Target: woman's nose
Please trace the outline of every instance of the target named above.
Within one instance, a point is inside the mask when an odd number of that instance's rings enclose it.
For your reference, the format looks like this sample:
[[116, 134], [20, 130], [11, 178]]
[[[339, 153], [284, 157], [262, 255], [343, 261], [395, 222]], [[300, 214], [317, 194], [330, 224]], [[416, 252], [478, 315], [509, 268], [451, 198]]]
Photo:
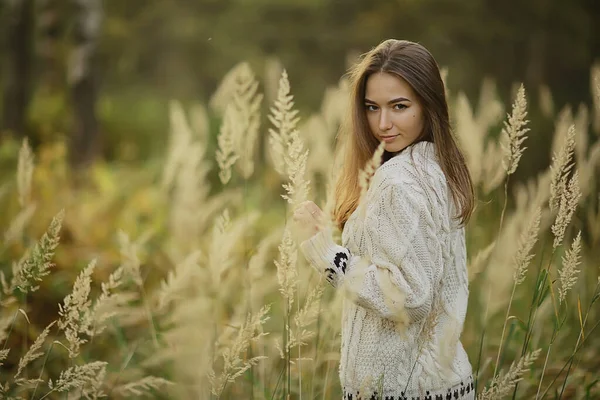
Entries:
[[391, 120], [388, 113], [384, 110], [382, 110], [380, 114], [379, 125], [379, 129], [382, 131], [386, 131], [392, 128]]

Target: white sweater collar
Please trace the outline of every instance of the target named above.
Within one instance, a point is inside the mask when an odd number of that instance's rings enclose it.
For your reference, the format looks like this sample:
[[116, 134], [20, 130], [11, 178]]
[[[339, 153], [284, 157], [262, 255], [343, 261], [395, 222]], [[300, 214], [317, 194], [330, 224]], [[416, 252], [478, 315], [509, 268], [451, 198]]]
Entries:
[[436, 154], [434, 142], [423, 141], [419, 141], [421, 142], [414, 143], [410, 145], [397, 154], [393, 156], [390, 160], [403, 158], [407, 156], [410, 157], [411, 151], [421, 156], [426, 159], [438, 162]]

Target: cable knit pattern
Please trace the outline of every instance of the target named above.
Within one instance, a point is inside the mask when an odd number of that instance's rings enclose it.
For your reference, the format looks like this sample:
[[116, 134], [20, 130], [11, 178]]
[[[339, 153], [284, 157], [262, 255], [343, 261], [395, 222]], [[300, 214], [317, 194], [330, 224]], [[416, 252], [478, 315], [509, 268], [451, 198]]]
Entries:
[[[331, 232], [323, 230], [301, 244], [302, 251], [307, 259], [334, 287], [344, 289], [348, 295], [344, 305], [340, 370], [340, 380], [347, 398], [371, 398], [375, 393], [385, 399], [435, 399], [452, 391], [452, 398], [474, 399], [474, 392], [465, 390], [471, 380], [472, 368], [459, 338], [466, 314], [468, 293], [465, 236], [464, 230], [453, 217], [456, 211], [445, 177], [438, 163], [432, 142], [419, 142], [409, 147], [379, 167], [373, 177], [364, 202], [349, 218], [342, 233], [343, 247], [333, 242]], [[453, 397], [455, 389], [462, 397]], [[461, 384], [466, 385], [460, 394]]]

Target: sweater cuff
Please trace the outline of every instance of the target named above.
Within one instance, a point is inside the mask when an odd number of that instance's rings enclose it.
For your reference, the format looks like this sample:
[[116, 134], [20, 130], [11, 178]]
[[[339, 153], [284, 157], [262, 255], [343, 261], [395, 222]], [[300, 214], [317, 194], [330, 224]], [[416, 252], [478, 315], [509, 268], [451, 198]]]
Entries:
[[309, 239], [301, 243], [300, 247], [305, 257], [319, 272], [323, 274], [332, 285], [337, 287], [341, 282], [348, 266], [351, 254], [348, 249], [336, 244], [333, 240], [331, 231], [328, 229], [324, 229]]

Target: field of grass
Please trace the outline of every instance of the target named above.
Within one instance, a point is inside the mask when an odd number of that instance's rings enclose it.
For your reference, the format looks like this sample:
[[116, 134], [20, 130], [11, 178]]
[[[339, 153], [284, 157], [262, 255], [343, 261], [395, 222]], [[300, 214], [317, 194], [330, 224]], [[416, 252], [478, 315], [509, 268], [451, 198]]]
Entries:
[[[4, 141], [0, 149], [0, 242], [0, 398], [45, 399], [59, 398], [320, 399], [341, 398], [338, 369], [343, 292], [336, 292], [303, 260], [288, 223], [294, 204], [309, 198], [327, 210], [330, 205], [330, 183], [335, 175], [334, 140], [340, 122], [345, 116], [346, 82], [325, 91], [320, 112], [298, 119], [286, 73], [269, 85], [279, 92], [263, 94], [247, 64], [241, 63], [227, 75], [208, 105], [170, 103], [169, 146], [160, 157], [145, 160], [143, 164], [98, 162], [85, 171], [70, 171], [62, 141], [44, 144], [33, 153], [27, 142]], [[493, 82], [483, 82], [478, 107], [473, 107], [462, 93], [448, 93], [454, 127], [476, 185], [477, 205], [467, 230], [470, 288], [469, 310], [461, 338], [475, 370], [479, 399], [600, 399], [599, 261], [600, 229], [600, 67], [593, 68], [591, 89], [595, 103], [554, 113], [548, 92], [541, 113], [555, 121], [553, 132], [528, 131], [527, 88], [514, 91], [514, 105], [498, 102]], [[552, 141], [550, 163], [538, 175], [521, 179], [518, 164], [538, 162], [528, 157], [529, 148]]]

